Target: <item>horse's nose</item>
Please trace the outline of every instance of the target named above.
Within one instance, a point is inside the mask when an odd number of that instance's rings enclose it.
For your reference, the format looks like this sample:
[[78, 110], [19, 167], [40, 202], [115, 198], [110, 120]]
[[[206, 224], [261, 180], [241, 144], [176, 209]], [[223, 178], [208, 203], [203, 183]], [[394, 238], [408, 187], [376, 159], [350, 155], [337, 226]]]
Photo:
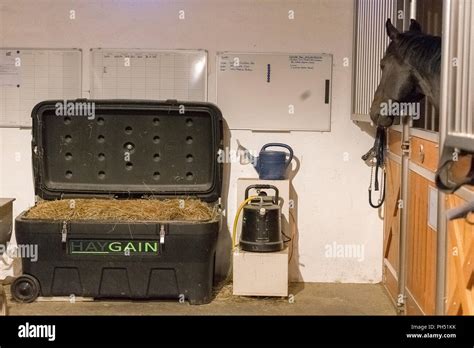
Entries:
[[381, 116], [379, 115], [377, 124], [378, 126], [389, 127], [393, 124], [393, 118], [389, 116]]
[[379, 120], [381, 116], [379, 112], [378, 111], [376, 112], [370, 112], [370, 117], [374, 125], [378, 125]]
[[390, 127], [393, 123], [393, 118], [389, 116], [382, 116], [379, 111], [375, 112], [372, 112], [370, 115], [372, 121], [375, 126]]

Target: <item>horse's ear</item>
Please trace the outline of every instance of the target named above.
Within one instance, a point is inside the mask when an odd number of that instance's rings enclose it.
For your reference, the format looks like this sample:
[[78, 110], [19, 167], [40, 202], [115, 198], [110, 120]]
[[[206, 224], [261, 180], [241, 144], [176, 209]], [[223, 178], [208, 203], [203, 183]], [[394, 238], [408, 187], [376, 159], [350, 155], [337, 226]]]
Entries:
[[392, 24], [390, 19], [387, 19], [386, 24], [386, 28], [387, 34], [392, 41], [396, 41], [400, 33], [399, 32]]
[[416, 32], [421, 32], [422, 30], [421, 25], [414, 19], [410, 19], [410, 24], [409, 31]]

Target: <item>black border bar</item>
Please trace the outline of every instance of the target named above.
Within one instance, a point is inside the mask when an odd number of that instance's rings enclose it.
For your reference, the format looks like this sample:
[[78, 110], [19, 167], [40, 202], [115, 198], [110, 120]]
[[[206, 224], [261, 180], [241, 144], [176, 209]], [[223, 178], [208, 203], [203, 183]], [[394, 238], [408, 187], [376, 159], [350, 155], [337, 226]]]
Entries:
[[[245, 342], [255, 344], [293, 344], [301, 343], [335, 345], [336, 344], [351, 345], [358, 344], [434, 346], [439, 345], [474, 347], [474, 317], [436, 317], [430, 316], [422, 317], [400, 316], [377, 317], [361, 316], [302, 317], [288, 316], [284, 317], [268, 316], [264, 317], [254, 316], [135, 316], [94, 316], [52, 317], [12, 316], [0, 318], [0, 346], [4, 348], [14, 345], [40, 345], [95, 344], [106, 345], [128, 344], [132, 346], [139, 346], [145, 344], [237, 344]], [[18, 338], [19, 326], [26, 323], [30, 325], [55, 325], [55, 340], [51, 342], [46, 338]], [[422, 335], [417, 338], [408, 335]]]

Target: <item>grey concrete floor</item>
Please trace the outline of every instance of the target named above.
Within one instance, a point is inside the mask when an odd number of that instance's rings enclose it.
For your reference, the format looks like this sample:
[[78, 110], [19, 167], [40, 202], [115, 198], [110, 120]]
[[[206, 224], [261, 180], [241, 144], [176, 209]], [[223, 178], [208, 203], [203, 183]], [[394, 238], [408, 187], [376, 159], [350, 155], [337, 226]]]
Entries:
[[71, 303], [67, 301], [61, 302], [39, 301], [29, 304], [15, 303], [10, 297], [8, 287], [6, 291], [9, 299], [8, 303], [9, 315], [395, 315], [396, 311], [382, 284], [352, 284], [330, 283], [290, 283], [289, 293], [294, 295], [292, 303], [288, 298], [264, 298], [232, 296], [231, 284], [216, 291], [216, 296], [210, 304], [197, 306], [171, 301], [93, 301]]

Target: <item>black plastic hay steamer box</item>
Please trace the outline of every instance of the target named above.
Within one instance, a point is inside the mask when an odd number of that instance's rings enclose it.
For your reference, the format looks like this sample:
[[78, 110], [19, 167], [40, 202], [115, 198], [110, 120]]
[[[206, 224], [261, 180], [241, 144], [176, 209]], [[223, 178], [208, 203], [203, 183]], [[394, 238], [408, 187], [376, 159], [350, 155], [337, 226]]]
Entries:
[[[36, 196], [40, 199], [108, 198], [113, 199], [150, 198], [154, 199], [192, 197], [213, 204], [218, 208], [222, 183], [222, 165], [217, 160], [217, 155], [223, 144], [222, 114], [214, 104], [170, 100], [165, 102], [121, 100], [79, 100], [72, 103], [88, 103], [95, 106], [95, 117], [57, 116], [55, 105], [63, 101], [46, 101], [39, 104], [32, 110], [33, 126], [32, 154]], [[195, 222], [183, 221], [139, 221], [135, 222], [76, 220], [67, 221], [26, 219], [24, 212], [16, 218], [16, 236], [18, 243], [38, 245], [38, 257], [36, 263], [26, 257], [22, 261], [24, 274], [14, 282], [12, 292], [15, 299], [26, 302], [34, 301], [38, 296], [78, 296], [100, 298], [122, 298], [141, 299], [164, 298], [187, 299], [192, 305], [211, 302], [216, 247], [221, 217], [220, 210], [212, 221]], [[158, 246], [146, 252], [102, 252], [91, 246], [98, 242], [141, 243]], [[78, 245], [90, 245], [82, 253]], [[128, 161], [124, 160], [127, 150], [129, 154]]]

